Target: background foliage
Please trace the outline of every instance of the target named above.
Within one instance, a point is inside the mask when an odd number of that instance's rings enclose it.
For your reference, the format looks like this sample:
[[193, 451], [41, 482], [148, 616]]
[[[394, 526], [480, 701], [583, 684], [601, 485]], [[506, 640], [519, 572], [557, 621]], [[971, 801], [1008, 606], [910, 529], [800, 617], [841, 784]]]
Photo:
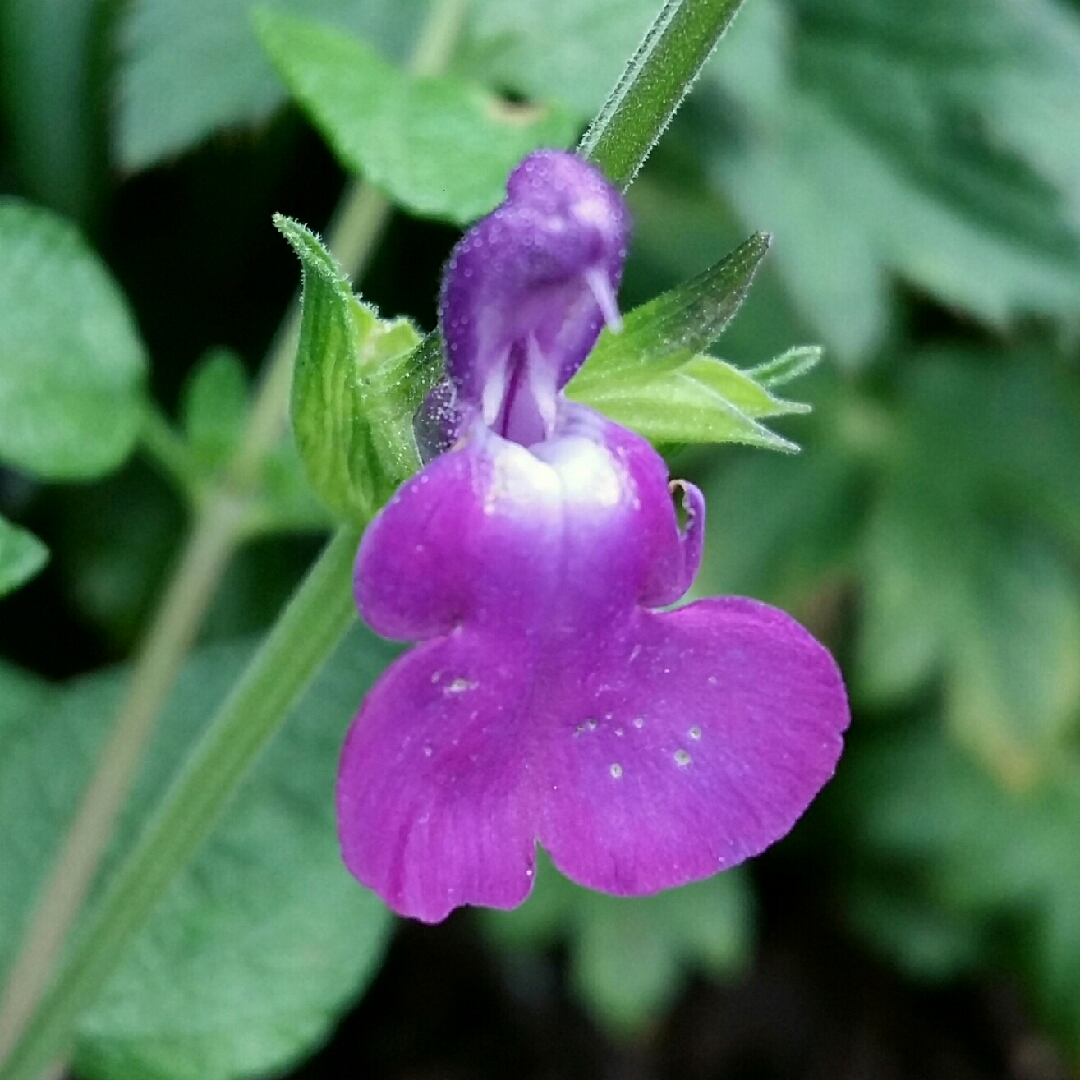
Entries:
[[[827, 360], [798, 387], [809, 417], [762, 390], [742, 439], [800, 453], [688, 446], [690, 428], [649, 431], [707, 489], [711, 514], [700, 593], [739, 592], [781, 603], [826, 638], [841, 658], [857, 714], [835, 784], [771, 859], [826, 889], [831, 919], [867, 949], [920, 980], [983, 978], [1003, 972], [1023, 987], [1042, 1023], [1080, 1059], [1080, 7], [1070, 0], [750, 0], [629, 195], [637, 228], [623, 293], [624, 308], [651, 298], [716, 263], [750, 233], [767, 230], [775, 241], [744, 308], [712, 351], [749, 369], [801, 342], [821, 342]], [[440, 263], [462, 224], [496, 204], [505, 171], [528, 147], [571, 144], [602, 100], [655, 13], [655, 0], [475, 0], [448, 76], [416, 78], [401, 67], [427, 7], [418, 0], [0, 0], [0, 971], [7, 961], [117, 698], [117, 675], [96, 670], [125, 662], [173, 551], [188, 506], [231, 453], [255, 365], [297, 280], [297, 267], [270, 214], [277, 210], [322, 229], [346, 172], [370, 176], [400, 209], [362, 286], [365, 300], [430, 330]], [[338, 738], [365, 686], [391, 654], [358, 630], [336, 656], [81, 1028], [76, 1068], [83, 1076], [232, 1079], [280, 1067], [311, 1051], [378, 968], [390, 918], [343, 875], [329, 808]], [[722, 978], [754, 957], [755, 867], [653, 900], [618, 902], [584, 892], [542, 871], [536, 896], [518, 913], [479, 921], [490, 947], [506, 957], [562, 943], [574, 988], [593, 1017], [623, 1036], [662, 1013], [694, 971]], [[304, 567], [327, 520], [286, 440], [266, 466], [258, 532], [230, 569], [142, 777], [121, 845]], [[739, 375], [697, 354], [679, 358], [701, 386], [739, 400]], [[633, 384], [596, 387], [614, 416], [639, 409]], [[366, 313], [346, 332], [371, 336], [370, 317], [326, 270], [327, 299]], [[176, 417], [185, 448], [178, 456], [149, 401]]]

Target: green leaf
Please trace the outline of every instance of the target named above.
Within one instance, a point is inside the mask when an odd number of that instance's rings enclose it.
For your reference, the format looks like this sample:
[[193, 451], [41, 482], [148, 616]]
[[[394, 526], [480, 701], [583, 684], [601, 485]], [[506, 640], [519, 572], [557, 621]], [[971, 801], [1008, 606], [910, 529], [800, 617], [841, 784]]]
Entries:
[[301, 225], [278, 214], [274, 221], [303, 263], [302, 318], [292, 397], [292, 423], [299, 452], [315, 492], [337, 515], [360, 524], [369, 520], [403, 481], [421, 467], [412, 427], [412, 417], [441, 371], [441, 349], [425, 350], [418, 333], [408, 320], [383, 321], [353, 294], [349, 281], [315, 235]]
[[14, 590], [38, 573], [48, 559], [48, 551], [38, 539], [28, 532], [12, 524], [0, 515], [0, 597]]
[[[275, 742], [259, 761], [196, 858], [174, 882], [151, 921], [134, 940], [98, 1000], [79, 1018], [76, 1066], [81, 1075], [113, 1079], [154, 1076], [162, 1080], [223, 1080], [283, 1069], [326, 1036], [332, 1024], [371, 977], [381, 957], [390, 924], [388, 911], [345, 872], [336, 846], [332, 792], [340, 738], [363, 693], [393, 653], [364, 630], [356, 628], [296, 708]], [[65, 689], [45, 686], [8, 667], [0, 667], [0, 828], [5, 856], [0, 869], [0, 971], [11, 957], [19, 929], [113, 715], [123, 681], [115, 674], [88, 677]], [[213, 709], [241, 671], [252, 650], [244, 645], [209, 648], [189, 661], [169, 702], [109, 863], [116, 864]]]
[[0, 459], [51, 479], [77, 479], [100, 475], [116, 467], [132, 449], [140, 425], [145, 363], [144, 352], [123, 295], [95, 254], [86, 246], [74, 228], [52, 214], [11, 199], [0, 200], [0, 340]]
[[[1068, 66], [1075, 99], [1080, 33], [1061, 34], [1055, 46], [1037, 25], [1043, 7], [951, 0], [936, 7], [932, 20], [916, 7], [802, 0], [792, 9], [764, 0], [774, 17], [739, 20], [731, 46], [751, 53], [772, 54], [768, 67], [780, 72], [774, 92], [761, 95], [739, 68], [713, 70], [710, 82], [741, 103], [738, 138], [700, 140], [713, 185], [733, 201], [747, 225], [765, 224], [784, 240], [775, 253], [777, 266], [812, 325], [844, 360], [855, 361], [880, 345], [893, 319], [887, 281], [894, 274], [999, 328], [1027, 312], [1075, 316], [1080, 288], [1080, 220], [1076, 215], [1075, 172], [1068, 173], [1050, 144], [1066, 142], [1050, 108], [1035, 109], [1040, 70], [1055, 70], [1059, 96]], [[698, 124], [720, 123], [732, 111], [704, 98]], [[1018, 83], [1029, 109], [1020, 123], [1015, 102]], [[1019, 134], [1024, 127], [1044, 129], [1036, 139]]]
[[803, 376], [816, 367], [822, 357], [822, 349], [818, 346], [795, 346], [773, 359], [751, 369], [748, 374], [763, 387], [771, 389]]
[[249, 394], [247, 374], [241, 359], [229, 349], [220, 348], [211, 350], [201, 358], [184, 388], [181, 403], [181, 417], [186, 436], [198, 463], [210, 472], [222, 467], [236, 447], [244, 426]]
[[0, 6], [0, 103], [7, 122], [7, 134], [23, 187], [35, 200], [86, 224], [99, 208], [107, 172], [107, 106], [105, 90], [108, 14], [100, 0], [8, 0]]
[[[946, 714], [956, 735], [1009, 785], [1024, 785], [1050, 769], [1080, 724], [1080, 674], [1073, 659], [1080, 650], [1080, 575], [1061, 537], [1075, 541], [1075, 512], [1080, 490], [1070, 452], [1080, 408], [1053, 394], [1054, 380], [1033, 365], [1011, 374], [991, 357], [938, 352], [910, 366], [894, 421], [899, 434], [863, 557], [864, 595], [853, 673], [855, 685], [868, 700], [888, 705], [910, 699], [938, 677], [944, 689]], [[1044, 445], [1058, 426], [1064, 436], [1051, 447]]]
[[[221, 126], [262, 123], [286, 98], [286, 92], [258, 44], [251, 23], [254, 0], [144, 0], [126, 7], [123, 15], [119, 105], [119, 147], [121, 162], [128, 169], [144, 168], [187, 149]], [[394, 59], [403, 57], [428, 7], [426, 0], [275, 0], [275, 7], [321, 19], [362, 36]]]
[[416, 214], [464, 224], [488, 212], [504, 199], [506, 175], [526, 153], [540, 146], [567, 146], [576, 128], [568, 113], [554, 107], [510, 105], [481, 87], [448, 77], [410, 76], [386, 61], [366, 43], [321, 25], [260, 8], [255, 21], [262, 44], [299, 104], [318, 127], [346, 167], [383, 189], [396, 203]]
[[734, 973], [748, 957], [751, 928], [751, 894], [743, 871], [728, 871], [706, 880], [644, 898], [621, 898], [586, 890], [565, 879], [544, 855], [539, 862], [534, 893], [522, 907], [512, 912], [484, 911], [484, 928], [502, 946], [541, 948], [564, 941], [569, 943], [574, 986], [578, 995], [599, 1020], [617, 1034], [626, 1034], [669, 1008], [692, 970], [720, 977]]

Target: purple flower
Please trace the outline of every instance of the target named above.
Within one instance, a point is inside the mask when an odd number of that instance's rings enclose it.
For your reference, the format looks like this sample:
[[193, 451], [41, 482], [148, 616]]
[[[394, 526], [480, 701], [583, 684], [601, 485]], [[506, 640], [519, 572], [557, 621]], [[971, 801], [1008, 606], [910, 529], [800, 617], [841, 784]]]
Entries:
[[[347, 737], [337, 787], [343, 857], [352, 873], [400, 913], [435, 922], [461, 904], [515, 907], [531, 890], [538, 841], [567, 876], [585, 886], [622, 895], [647, 894], [708, 876], [754, 855], [786, 833], [833, 772], [849, 717], [842, 679], [829, 653], [787, 614], [753, 600], [724, 596], [661, 612], [685, 594], [701, 560], [704, 502], [694, 485], [669, 482], [665, 463], [645, 440], [562, 396], [561, 390], [586, 357], [604, 323], [617, 327], [616, 295], [630, 223], [620, 194], [594, 169], [568, 153], [543, 151], [530, 155], [510, 176], [507, 201], [460, 240], [446, 271], [440, 313], [450, 378], [456, 391], [454, 445], [405, 484], [370, 525], [360, 546], [354, 584], [361, 615], [381, 635], [421, 643], [392, 665], [369, 694]], [[680, 530], [672, 497], [678, 489], [688, 524]]]

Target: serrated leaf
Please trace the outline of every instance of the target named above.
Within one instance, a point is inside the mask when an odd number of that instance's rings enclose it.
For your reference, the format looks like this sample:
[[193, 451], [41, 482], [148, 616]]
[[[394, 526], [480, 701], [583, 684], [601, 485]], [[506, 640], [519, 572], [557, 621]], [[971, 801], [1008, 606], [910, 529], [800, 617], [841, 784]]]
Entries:
[[[171, 888], [152, 920], [135, 940], [99, 999], [80, 1019], [75, 1058], [80, 1075], [103, 1079], [224, 1080], [281, 1070], [318, 1042], [371, 976], [382, 954], [391, 920], [383, 904], [356, 884], [341, 864], [336, 842], [332, 789], [340, 738], [363, 693], [394, 652], [358, 626], [306, 693], [197, 856]], [[0, 666], [0, 846], [0, 971], [11, 958], [22, 923], [106, 733], [123, 686], [118, 674], [91, 676], [64, 688], [47, 686], [7, 666]], [[168, 703], [108, 865], [115, 865], [220, 699], [244, 668], [248, 646], [220, 646], [204, 650], [188, 663]]]
[[751, 895], [746, 877], [739, 869], [650, 897], [622, 898], [589, 891], [566, 880], [543, 855], [538, 864], [536, 887], [525, 905], [511, 912], [485, 911], [483, 926], [498, 943], [518, 947], [545, 947], [564, 941], [569, 945], [575, 992], [594, 1015], [615, 1034], [624, 1035], [661, 1014], [669, 1006], [693, 970], [719, 977], [733, 973], [747, 958], [751, 928]]
[[38, 573], [48, 560], [48, 550], [35, 536], [9, 522], [0, 515], [0, 597], [14, 590]]
[[0, 410], [0, 459], [50, 479], [80, 479], [99, 475], [117, 467], [133, 447], [141, 421], [145, 355], [124, 297], [102, 263], [71, 226], [51, 213], [12, 199], [0, 199]]
[[[795, 298], [815, 328], [843, 358], [853, 362], [879, 345], [891, 321], [887, 276], [898, 274], [943, 300], [1001, 328], [1022, 313], [1051, 313], [1075, 317], [1080, 286], [1080, 236], [1065, 197], [1070, 192], [1061, 167], [1039, 176], [1035, 147], [1016, 135], [1013, 118], [1009, 143], [989, 136], [1020, 70], [1041, 68], [1029, 47], [1035, 9], [996, 2], [984, 5], [955, 0], [937, 6], [932, 21], [921, 11], [843, 0], [840, 4], [801, 0], [795, 17], [776, 3], [778, 29], [765, 21], [749, 21], [735, 30], [772, 35], [767, 46], [781, 59], [782, 90], [762, 98], [716, 68], [711, 77], [744, 104], [739, 140], [704, 143], [714, 185], [734, 201], [746, 224], [766, 223], [784, 238], [775, 260]], [[1061, 131], [1033, 108], [1023, 124], [1048, 126], [1039, 148], [1061, 139]], [[720, 119], [712, 103], [702, 115]], [[1021, 96], [1033, 107], [1036, 95]]]
[[[896, 447], [863, 555], [863, 611], [853, 670], [855, 684], [868, 700], [890, 705], [913, 697], [937, 678], [944, 690], [945, 712], [955, 734], [1007, 784], [1024, 786], [1049, 769], [1080, 723], [1080, 673], [1074, 659], [1080, 649], [1080, 578], [1055, 532], [1063, 522], [1071, 540], [1080, 488], [1066, 445], [1073, 439], [1065, 400], [1052, 398], [1035, 368], [1004, 377], [992, 358], [937, 351], [909, 367], [895, 416]], [[1067, 437], [1048, 447], [1044, 437], [1060, 424]]]
[[464, 224], [490, 211], [504, 198], [506, 176], [524, 155], [539, 146], [568, 146], [577, 129], [567, 113], [555, 107], [510, 105], [479, 86], [448, 77], [410, 76], [388, 62], [366, 43], [335, 30], [266, 9], [258, 9], [256, 24], [263, 46], [298, 102], [346, 166], [385, 191], [398, 204], [416, 214]]
[[440, 372], [441, 353], [428, 359], [416, 349], [422, 339], [408, 320], [383, 321], [353, 294], [347, 278], [315, 236], [302, 225], [280, 215], [274, 220], [300, 259], [303, 267], [302, 319], [292, 394], [292, 424], [299, 453], [315, 492], [335, 513], [348, 520], [366, 522], [385, 502], [402, 481], [419, 469], [420, 461], [412, 426], [413, 415]]
[[[120, 73], [118, 132], [120, 159], [127, 169], [140, 169], [187, 149], [221, 126], [262, 123], [286, 98], [286, 92], [259, 46], [250, 22], [255, 0], [145, 0], [125, 7], [121, 24], [122, 51]], [[403, 57], [428, 7], [426, 0], [276, 0], [274, 7], [322, 19], [360, 35], [395, 59]]]

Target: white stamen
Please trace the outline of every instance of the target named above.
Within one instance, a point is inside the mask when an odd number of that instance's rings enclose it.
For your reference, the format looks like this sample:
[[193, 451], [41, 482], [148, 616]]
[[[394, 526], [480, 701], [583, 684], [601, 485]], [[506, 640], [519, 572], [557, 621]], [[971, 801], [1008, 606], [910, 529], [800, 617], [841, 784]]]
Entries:
[[545, 437], [550, 435], [555, 426], [557, 409], [557, 392], [556, 385], [558, 370], [546, 360], [534, 336], [530, 335], [527, 341], [527, 370], [530, 391], [544, 426]]
[[503, 407], [507, 386], [509, 350], [505, 350], [490, 367], [488, 376], [484, 384], [482, 396], [482, 409], [485, 426], [493, 427], [496, 422]]
[[621, 332], [623, 325], [621, 315], [618, 309], [617, 300], [606, 273], [601, 267], [595, 266], [587, 269], [584, 273], [584, 278], [602, 313], [606, 326], [614, 333]]

